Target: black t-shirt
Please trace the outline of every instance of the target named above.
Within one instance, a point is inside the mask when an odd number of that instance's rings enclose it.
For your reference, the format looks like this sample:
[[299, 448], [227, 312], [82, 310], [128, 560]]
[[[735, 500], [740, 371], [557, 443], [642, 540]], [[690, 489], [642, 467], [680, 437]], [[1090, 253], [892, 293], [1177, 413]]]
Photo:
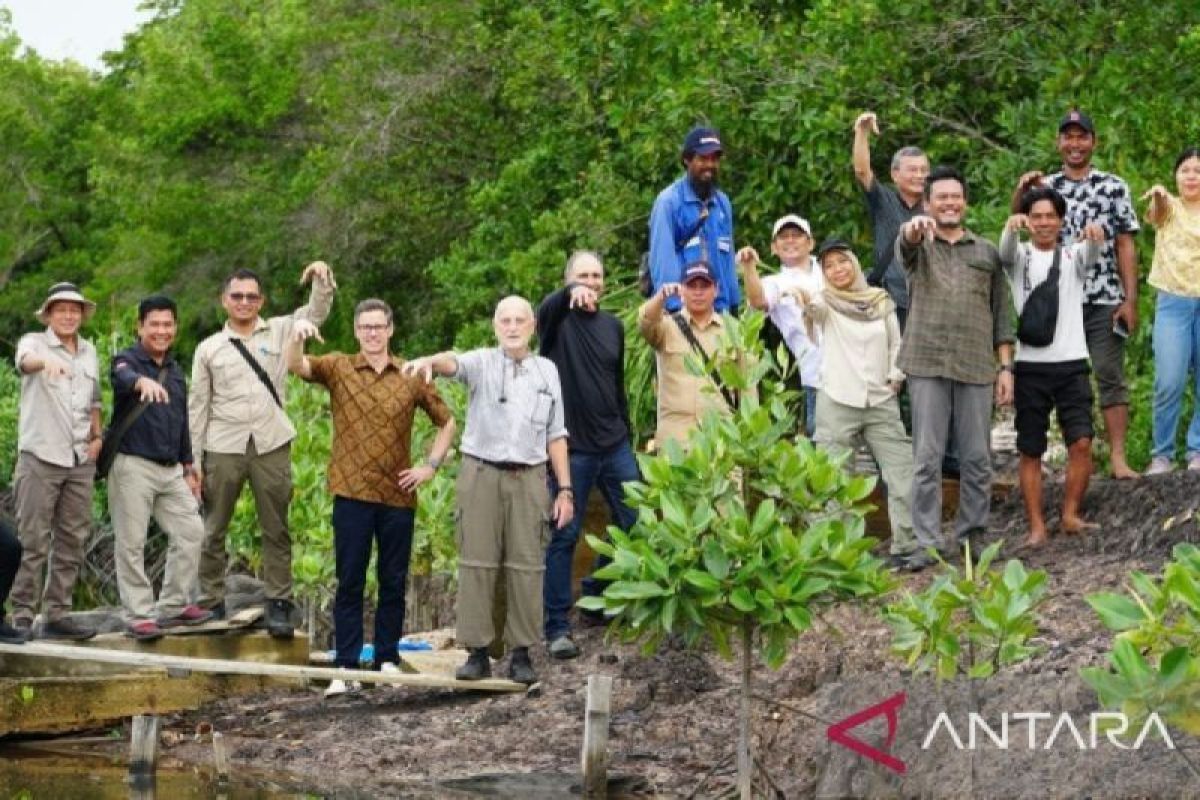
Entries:
[[[193, 459], [188, 423], [187, 390], [183, 372], [172, 356], [166, 355], [163, 364], [167, 370], [162, 382], [168, 393], [168, 403], [150, 403], [123, 435], [118, 449], [119, 453], [141, 457], [163, 464], [192, 463]], [[139, 378], [145, 376], [157, 381], [161, 368], [138, 343], [112, 357], [110, 376], [114, 391], [114, 405], [111, 425], [117, 424], [139, 404], [139, 398], [133, 387]]]
[[537, 325], [540, 342], [539, 353], [552, 361], [558, 369], [563, 395], [570, 450], [593, 453], [609, 452], [630, 438], [627, 403], [624, 388], [624, 330], [619, 320], [608, 312], [568, 308], [572, 284], [548, 295], [538, 307]]

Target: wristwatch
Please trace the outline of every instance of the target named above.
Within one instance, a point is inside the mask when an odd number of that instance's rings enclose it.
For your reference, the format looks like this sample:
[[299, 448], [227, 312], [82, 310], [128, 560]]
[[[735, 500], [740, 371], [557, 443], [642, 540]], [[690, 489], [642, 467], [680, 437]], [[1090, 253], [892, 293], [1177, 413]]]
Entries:
[[426, 463], [428, 466], [436, 472], [439, 468], [442, 462], [442, 459], [430, 456], [432, 457], [427, 458]]
[[1010, 363], [1003, 363], [999, 365], [997, 372], [1013, 372], [1013, 365]]

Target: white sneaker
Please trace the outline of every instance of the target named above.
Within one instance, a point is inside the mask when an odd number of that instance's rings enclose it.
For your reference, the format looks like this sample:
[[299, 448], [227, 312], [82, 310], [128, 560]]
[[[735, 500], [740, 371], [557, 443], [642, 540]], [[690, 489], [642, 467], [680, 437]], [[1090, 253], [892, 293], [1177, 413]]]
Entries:
[[1187, 470], [1193, 472], [1200, 471], [1200, 453], [1193, 453], [1189, 455], [1187, 463]]
[[349, 693], [356, 693], [360, 691], [362, 687], [361, 682], [353, 680], [335, 679], [330, 681], [322, 696], [329, 698], [340, 696]]
[[1161, 456], [1156, 456], [1151, 459], [1150, 464], [1143, 474], [1146, 476], [1152, 476], [1171, 473], [1175, 467], [1169, 458]]
[[379, 672], [387, 674], [399, 674], [401, 671], [397, 664], [393, 662], [384, 662], [380, 664]]

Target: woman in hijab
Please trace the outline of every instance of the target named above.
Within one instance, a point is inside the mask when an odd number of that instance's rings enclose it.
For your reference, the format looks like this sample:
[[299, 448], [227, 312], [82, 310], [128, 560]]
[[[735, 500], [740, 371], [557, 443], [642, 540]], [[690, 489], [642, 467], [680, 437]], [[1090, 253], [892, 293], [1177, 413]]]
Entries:
[[937, 545], [936, 541], [918, 541], [913, 530], [910, 507], [913, 466], [912, 443], [902, 424], [897, 396], [906, 376], [895, 367], [901, 336], [893, 302], [883, 289], [869, 287], [851, 247], [842, 240], [832, 239], [823, 243], [817, 253], [825, 280], [825, 288], [817, 294], [797, 298], [808, 307], [806, 317], [821, 330], [824, 352], [820, 391], [818, 395], [816, 441], [831, 449], [853, 450], [856, 437], [862, 437], [879, 466], [888, 494], [888, 513], [892, 531], [890, 564], [895, 568], [917, 571], [934, 562], [926, 550]]

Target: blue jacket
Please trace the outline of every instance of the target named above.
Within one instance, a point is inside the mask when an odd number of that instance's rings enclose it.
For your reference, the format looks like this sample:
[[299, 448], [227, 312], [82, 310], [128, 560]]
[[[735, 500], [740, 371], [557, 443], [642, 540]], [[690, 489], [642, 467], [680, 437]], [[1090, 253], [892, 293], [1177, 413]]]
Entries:
[[[740, 294], [735, 266], [732, 206], [727, 196], [717, 189], [708, 201], [709, 216], [700, 230], [686, 242], [680, 240], [695, 230], [703, 204], [685, 175], [662, 191], [655, 200], [650, 218], [650, 271], [655, 292], [663, 283], [680, 282], [684, 266], [707, 257], [718, 278], [715, 311], [735, 311], [740, 304]], [[670, 312], [680, 308], [679, 298], [670, 298], [666, 306]]]

